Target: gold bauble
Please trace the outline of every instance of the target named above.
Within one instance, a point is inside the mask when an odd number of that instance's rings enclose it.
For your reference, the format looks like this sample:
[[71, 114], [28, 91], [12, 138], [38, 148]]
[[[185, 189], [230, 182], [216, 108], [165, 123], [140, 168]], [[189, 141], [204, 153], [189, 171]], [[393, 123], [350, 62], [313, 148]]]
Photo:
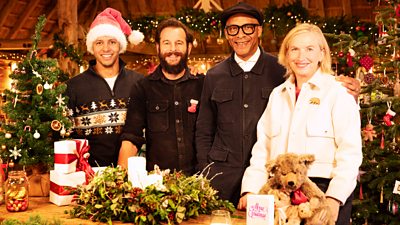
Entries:
[[224, 39], [222, 38], [218, 38], [217, 40], [217, 44], [220, 45], [222, 45], [224, 43]]
[[2, 146], [1, 144], [1, 148], [2, 150], [6, 150], [6, 145], [3, 144]]

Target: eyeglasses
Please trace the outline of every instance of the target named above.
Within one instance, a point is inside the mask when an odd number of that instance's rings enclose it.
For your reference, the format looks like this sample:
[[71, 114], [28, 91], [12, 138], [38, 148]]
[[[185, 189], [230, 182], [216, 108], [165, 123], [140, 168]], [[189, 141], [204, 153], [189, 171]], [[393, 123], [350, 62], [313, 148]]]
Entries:
[[237, 25], [230, 25], [225, 27], [226, 30], [228, 35], [233, 36], [237, 35], [238, 34], [240, 29], [242, 29], [243, 33], [247, 35], [250, 35], [254, 33], [257, 26], [261, 26], [258, 24], [245, 24], [241, 26]]

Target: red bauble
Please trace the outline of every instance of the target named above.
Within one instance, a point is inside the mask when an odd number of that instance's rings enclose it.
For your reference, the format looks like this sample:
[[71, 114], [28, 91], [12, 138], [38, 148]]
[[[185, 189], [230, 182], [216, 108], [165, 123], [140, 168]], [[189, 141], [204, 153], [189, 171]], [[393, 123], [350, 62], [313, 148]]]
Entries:
[[343, 57], [344, 56], [344, 52], [342, 51], [341, 50], [338, 54], [339, 57]]

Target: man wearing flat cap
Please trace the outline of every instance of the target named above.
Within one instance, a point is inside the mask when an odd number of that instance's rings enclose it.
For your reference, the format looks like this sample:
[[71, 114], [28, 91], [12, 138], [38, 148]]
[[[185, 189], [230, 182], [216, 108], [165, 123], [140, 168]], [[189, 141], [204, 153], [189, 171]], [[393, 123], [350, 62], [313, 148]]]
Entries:
[[[196, 126], [196, 142], [198, 169], [201, 170], [211, 163], [209, 177], [222, 173], [211, 180], [212, 186], [218, 190], [221, 198], [231, 201], [235, 205], [239, 203], [240, 196], [248, 192], [246, 188], [249, 184], [244, 184], [241, 189], [242, 179], [245, 169], [250, 165], [251, 151], [256, 139], [256, 129], [257, 123], [265, 109], [271, 92], [274, 88], [284, 82], [285, 69], [277, 62], [277, 58], [263, 51], [259, 44], [259, 38], [262, 34], [264, 16], [258, 9], [244, 2], [241, 2], [224, 10], [221, 15], [221, 20], [225, 36], [234, 51], [231, 56], [208, 71], [204, 83], [199, 114]], [[349, 87], [358, 88], [360, 83], [352, 84], [353, 80], [345, 79], [345, 86], [351, 91]], [[238, 209], [245, 209], [245, 201], [238, 205]]]

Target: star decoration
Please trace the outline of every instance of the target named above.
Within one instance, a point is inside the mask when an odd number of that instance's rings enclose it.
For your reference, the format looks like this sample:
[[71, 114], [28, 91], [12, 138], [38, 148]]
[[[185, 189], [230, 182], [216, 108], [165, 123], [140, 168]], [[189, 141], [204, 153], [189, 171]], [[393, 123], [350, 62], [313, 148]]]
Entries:
[[58, 104], [60, 108], [61, 107], [63, 107], [61, 106], [65, 104], [64, 100], [65, 102], [65, 97], [64, 97], [60, 94], [57, 98], [56, 104]]
[[22, 149], [17, 149], [17, 148], [15, 145], [13, 150], [9, 150], [11, 154], [10, 156], [15, 158], [13, 159], [16, 160], [17, 158], [23, 156], [20, 154], [21, 150]]

